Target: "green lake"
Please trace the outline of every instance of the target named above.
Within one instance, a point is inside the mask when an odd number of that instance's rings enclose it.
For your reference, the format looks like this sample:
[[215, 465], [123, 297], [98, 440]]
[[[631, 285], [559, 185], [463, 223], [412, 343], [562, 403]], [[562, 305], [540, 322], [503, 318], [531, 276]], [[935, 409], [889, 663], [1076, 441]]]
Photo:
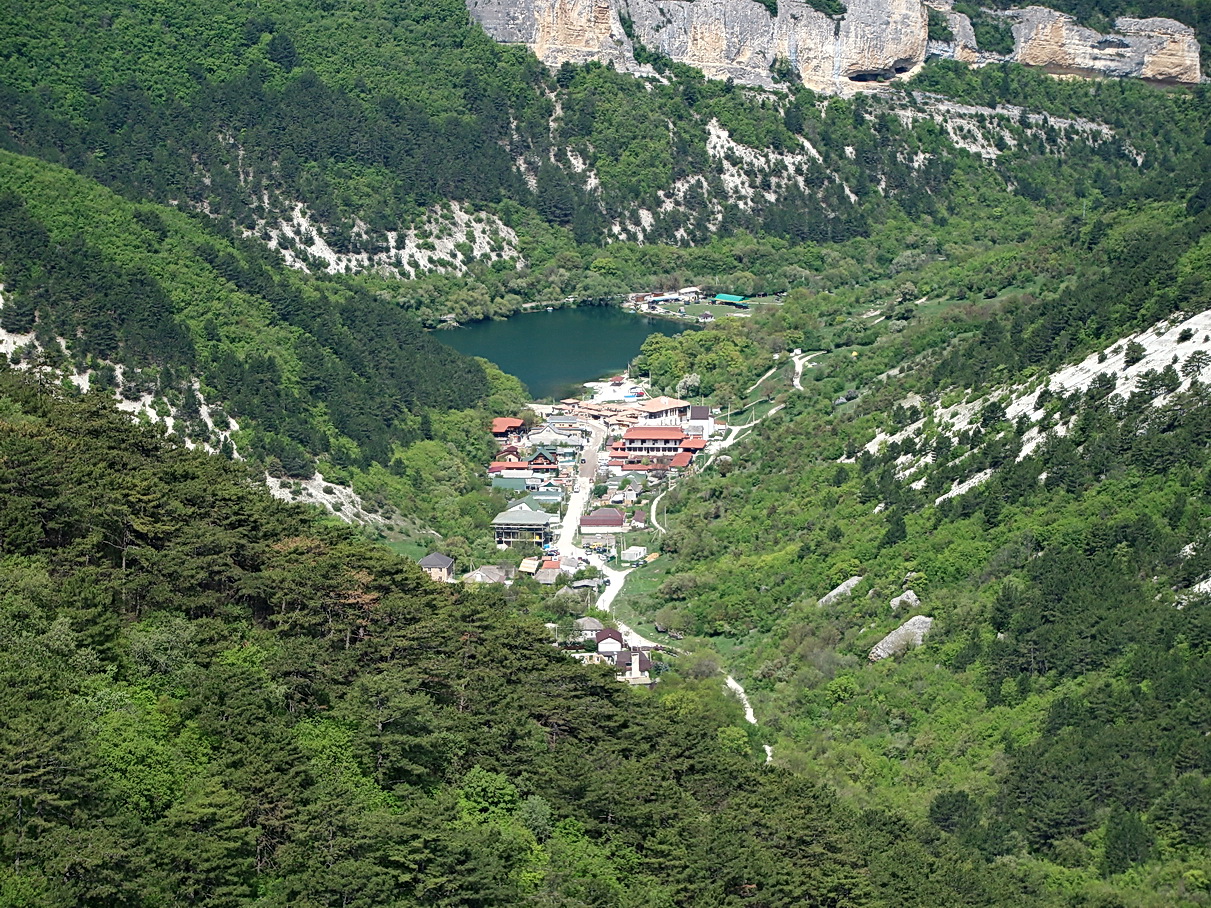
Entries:
[[652, 334], [676, 335], [692, 327], [687, 323], [648, 317], [614, 307], [577, 307], [519, 314], [507, 320], [478, 322], [456, 329], [439, 331], [436, 335], [441, 341], [463, 353], [488, 359], [505, 371], [521, 379], [536, 399], [547, 397], [560, 398], [579, 393], [583, 383], [621, 372], [638, 353], [644, 340]]

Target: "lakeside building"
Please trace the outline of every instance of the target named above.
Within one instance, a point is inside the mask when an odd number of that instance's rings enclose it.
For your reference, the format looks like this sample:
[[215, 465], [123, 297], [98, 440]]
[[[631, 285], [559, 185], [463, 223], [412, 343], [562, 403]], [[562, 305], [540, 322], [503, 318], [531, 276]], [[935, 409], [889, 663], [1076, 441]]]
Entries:
[[746, 303], [746, 297], [732, 294], [726, 294], [720, 293], [715, 296], [712, 301], [720, 304], [729, 306], [740, 309], [748, 309], [749, 307]]
[[634, 407], [643, 421], [648, 422], [658, 421], [663, 422], [680, 422], [689, 416], [691, 404], [685, 401], [665, 396], [661, 396], [646, 401]]

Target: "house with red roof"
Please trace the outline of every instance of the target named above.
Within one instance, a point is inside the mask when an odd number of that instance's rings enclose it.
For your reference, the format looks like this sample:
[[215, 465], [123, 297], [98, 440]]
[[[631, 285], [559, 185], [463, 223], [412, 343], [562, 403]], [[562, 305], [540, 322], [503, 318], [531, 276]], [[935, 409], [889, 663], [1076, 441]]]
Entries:
[[494, 437], [503, 444], [508, 444], [519, 440], [523, 433], [524, 421], [518, 418], [508, 417], [497, 417], [492, 420], [491, 431]]
[[618, 670], [616, 674], [616, 680], [636, 686], [651, 686], [654, 682], [651, 675], [653, 665], [650, 656], [643, 651], [624, 649], [613, 655], [614, 664]]
[[608, 464], [611, 468], [624, 472], [646, 472], [671, 469], [683, 469], [689, 466], [694, 455], [704, 450], [707, 443], [700, 437], [689, 436], [679, 425], [638, 425], [627, 429], [622, 438], [610, 446]]
[[622, 635], [617, 629], [607, 628], [596, 632], [595, 639], [597, 646], [597, 652], [605, 654], [612, 654], [620, 652], [624, 649], [625, 643]]
[[617, 508], [599, 508], [590, 513], [583, 515], [580, 521], [580, 529], [582, 533], [618, 532], [623, 530], [625, 522], [625, 514]]
[[622, 438], [623, 451], [629, 460], [638, 457], [670, 457], [679, 452], [687, 437], [681, 426], [634, 426], [626, 430]]

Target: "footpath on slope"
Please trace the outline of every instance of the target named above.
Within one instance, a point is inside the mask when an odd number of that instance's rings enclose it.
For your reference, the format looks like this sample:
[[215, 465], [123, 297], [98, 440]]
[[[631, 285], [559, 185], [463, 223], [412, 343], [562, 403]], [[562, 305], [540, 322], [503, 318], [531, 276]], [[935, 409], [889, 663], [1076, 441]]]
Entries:
[[804, 390], [801, 383], [802, 374], [804, 369], [809, 363], [810, 360], [822, 355], [825, 351], [816, 351], [808, 353], [796, 355], [792, 357], [795, 367], [793, 379], [793, 385], [796, 390]]
[[[733, 676], [729, 675], [725, 679], [725, 684], [737, 697], [744, 708], [745, 719], [750, 724], [757, 727], [758, 723], [755, 714], [745, 690]], [[762, 746], [766, 754], [766, 763], [772, 762], [773, 754], [772, 745], [766, 744]]]

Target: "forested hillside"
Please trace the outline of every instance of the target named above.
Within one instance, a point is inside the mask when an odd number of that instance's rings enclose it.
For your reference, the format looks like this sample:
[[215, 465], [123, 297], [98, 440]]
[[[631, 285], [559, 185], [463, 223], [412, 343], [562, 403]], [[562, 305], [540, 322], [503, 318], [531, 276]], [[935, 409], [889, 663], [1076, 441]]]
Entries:
[[[536, 281], [510, 273], [519, 259], [545, 268], [557, 254], [618, 239], [703, 243], [718, 232], [759, 231], [794, 242], [836, 242], [875, 231], [898, 211], [916, 219], [965, 209], [976, 191], [993, 186], [1056, 206], [1080, 192], [1058, 173], [1066, 164], [1081, 167], [1089, 184], [1106, 192], [1128, 169], [1164, 166], [1152, 153], [1184, 140], [1165, 118], [1151, 118], [1163, 134], [1128, 135], [1114, 121], [1039, 120], [1043, 79], [1026, 93], [1017, 69], [985, 71], [1033, 115], [955, 108], [909, 84], [875, 98], [823, 99], [793, 84], [783, 94], [745, 91], [666, 61], [661, 80], [639, 80], [597, 65], [548, 71], [521, 49], [496, 45], [472, 23], [461, 0], [397, 4], [388, 9], [354, 1], [340, 7], [300, 0], [268, 7], [189, 0], [167, 18], [158, 7], [137, 4], [117, 14], [91, 0], [73, 0], [59, 16], [40, 16], [37, 4], [17, 4], [0, 34], [5, 140], [11, 148], [64, 163], [122, 193], [201, 210], [255, 234], [311, 268], [373, 270], [406, 277], [472, 271], [479, 315], [509, 309], [508, 297], [531, 298]], [[1152, 103], [1142, 85], [1106, 84], [1110, 105]], [[432, 285], [427, 281], [400, 296], [420, 306]]]
[[715, 680], [667, 680], [653, 695], [616, 684], [609, 670], [580, 666], [546, 644], [541, 627], [511, 613], [499, 594], [433, 585], [411, 564], [272, 498], [240, 466], [181, 448], [132, 425], [97, 394], [70, 401], [0, 366], [0, 751], [0, 903], [12, 906], [235, 905], [887, 905], [1050, 904], [1012, 864], [985, 867], [974, 850], [892, 810], [857, 810], [811, 780], [755, 764], [739, 709]]
[[[1145, 177], [1119, 185], [1131, 202], [1037, 226], [1031, 238], [920, 268], [910, 289], [889, 277], [835, 293], [792, 292], [782, 307], [756, 317], [748, 334], [772, 348], [820, 350], [795, 391], [788, 366], [761, 393], [785, 405], [704, 474], [667, 495], [670, 563], [652, 568], [632, 606], [724, 653], [743, 678], [781, 763], [838, 787], [858, 804], [894, 804], [987, 855], [1027, 857], [1049, 887], [1124, 905], [1204, 905], [1209, 867], [1207, 701], [1211, 680], [1207, 633], [1211, 503], [1208, 321], [1211, 235], [1205, 190], [1169, 189]], [[871, 665], [871, 647], [915, 614], [935, 619], [923, 648]], [[644, 364], [663, 385], [669, 361], [696, 365], [686, 340], [648, 342]], [[1174, 172], [1206, 173], [1208, 116], [1197, 113], [1199, 143], [1174, 162]], [[848, 594], [820, 601], [847, 578], [857, 578]]]

